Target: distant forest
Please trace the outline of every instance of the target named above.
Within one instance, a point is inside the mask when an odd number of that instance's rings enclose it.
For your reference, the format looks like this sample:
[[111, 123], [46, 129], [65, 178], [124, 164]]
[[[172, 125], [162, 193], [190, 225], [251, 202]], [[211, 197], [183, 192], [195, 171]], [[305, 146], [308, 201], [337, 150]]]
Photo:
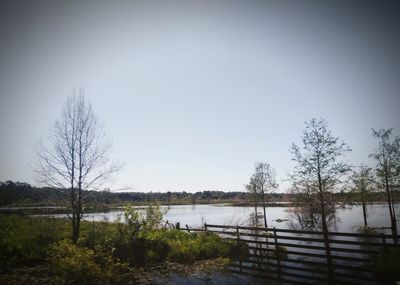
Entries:
[[[250, 193], [233, 191], [226, 192], [220, 191], [205, 191], [190, 193], [185, 191], [179, 192], [121, 192], [99, 191], [85, 191], [87, 195], [87, 206], [90, 207], [124, 205], [130, 203], [140, 205], [152, 203], [169, 204], [195, 204], [218, 203], [225, 203], [229, 202], [239, 205], [245, 205], [250, 199]], [[0, 206], [63, 206], [68, 200], [68, 190], [48, 187], [34, 187], [27, 183], [21, 182], [6, 181], [0, 183]], [[300, 200], [299, 194], [283, 193], [269, 193], [267, 201], [271, 203], [282, 202], [295, 202]], [[335, 194], [336, 201], [349, 203], [358, 201], [357, 194], [350, 192], [342, 192]], [[369, 194], [369, 201], [385, 201], [385, 197], [383, 192], [373, 192]], [[395, 196], [399, 196], [398, 192]]]
[[[163, 204], [185, 204], [206, 203], [231, 202], [237, 202], [246, 201], [249, 194], [245, 192], [241, 192], [205, 191], [193, 193], [184, 192], [122, 192], [100, 191], [85, 191], [88, 198], [86, 205], [120, 205], [129, 203], [138, 204], [147, 204], [151, 202], [157, 202]], [[56, 205], [63, 205], [68, 198], [69, 190], [46, 187], [34, 187], [27, 183], [7, 181], [5, 182], [0, 182], [0, 206], [34, 206], [39, 205], [43, 206]], [[281, 200], [284, 194], [273, 194], [275, 200]]]

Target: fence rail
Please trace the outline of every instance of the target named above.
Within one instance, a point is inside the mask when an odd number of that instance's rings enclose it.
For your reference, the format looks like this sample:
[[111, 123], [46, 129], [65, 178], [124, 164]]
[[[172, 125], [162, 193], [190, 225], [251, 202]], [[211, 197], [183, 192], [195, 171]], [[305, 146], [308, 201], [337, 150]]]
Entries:
[[317, 283], [338, 284], [380, 284], [379, 280], [373, 273], [373, 262], [378, 254], [391, 248], [399, 247], [398, 241], [400, 237], [399, 235], [356, 233], [305, 231], [285, 229], [205, 224], [203, 229], [193, 229], [187, 226], [181, 230], [214, 232], [225, 239], [245, 242], [249, 251], [248, 255], [245, 259], [234, 262], [230, 268], [231, 271], [288, 283], [313, 284]]

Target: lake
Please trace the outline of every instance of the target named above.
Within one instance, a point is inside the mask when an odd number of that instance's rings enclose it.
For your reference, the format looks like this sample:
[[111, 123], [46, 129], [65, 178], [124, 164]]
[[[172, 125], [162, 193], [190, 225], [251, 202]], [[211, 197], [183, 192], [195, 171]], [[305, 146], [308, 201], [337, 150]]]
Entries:
[[[205, 223], [211, 224], [234, 225], [248, 226], [251, 225], [251, 215], [254, 211], [254, 207], [219, 205], [214, 205], [181, 205], [161, 206], [162, 210], [166, 212], [163, 220], [175, 224], [179, 222], [182, 228], [186, 225], [196, 228], [200, 227]], [[358, 227], [363, 225], [363, 217], [361, 205], [345, 205], [336, 209], [336, 218], [331, 224], [331, 230], [343, 232], [354, 232]], [[293, 214], [294, 207], [267, 207], [267, 221], [269, 227], [284, 228], [292, 228], [297, 223], [296, 218]], [[390, 227], [389, 211], [386, 203], [372, 203], [367, 205], [368, 225], [372, 227]], [[117, 221], [120, 216], [123, 221], [123, 209], [105, 212], [91, 213], [85, 214], [83, 219], [87, 221]], [[400, 207], [400, 202], [395, 205], [397, 217], [399, 217]], [[58, 217], [66, 217], [62, 214], [52, 215]], [[400, 218], [398, 218], [398, 228], [400, 228]], [[258, 213], [261, 214], [261, 208]]]

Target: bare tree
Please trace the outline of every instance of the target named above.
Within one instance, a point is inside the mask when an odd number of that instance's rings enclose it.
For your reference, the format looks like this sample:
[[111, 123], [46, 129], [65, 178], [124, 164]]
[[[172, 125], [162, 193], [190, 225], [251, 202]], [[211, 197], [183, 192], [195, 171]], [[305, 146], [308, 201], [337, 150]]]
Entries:
[[364, 225], [366, 227], [368, 226], [367, 219], [366, 205], [367, 199], [367, 194], [372, 191], [372, 187], [374, 183], [374, 177], [373, 177], [371, 168], [369, 168], [365, 166], [361, 166], [359, 170], [358, 171], [354, 171], [352, 176], [353, 188], [353, 192], [359, 194], [361, 201], [363, 211]]
[[393, 129], [382, 129], [376, 130], [372, 129], [373, 136], [379, 140], [379, 144], [375, 150], [370, 156], [374, 158], [377, 162], [376, 173], [378, 180], [378, 187], [385, 190], [388, 204], [391, 223], [391, 227], [393, 234], [397, 235], [397, 230], [396, 217], [394, 203], [394, 190], [399, 189], [400, 173], [400, 137], [392, 137]]
[[263, 162], [257, 162], [255, 166], [255, 172], [252, 176], [250, 180], [249, 186], [251, 187], [251, 192], [255, 196], [256, 200], [256, 205], [258, 201], [262, 202], [263, 211], [264, 227], [267, 228], [268, 224], [267, 225], [266, 206], [267, 194], [272, 192], [279, 186], [276, 182], [276, 173], [274, 169], [267, 163]]
[[318, 120], [312, 119], [305, 123], [306, 127], [301, 138], [302, 140], [302, 146], [300, 147], [295, 144], [291, 146], [292, 160], [297, 163], [291, 176], [294, 188], [298, 193], [305, 193], [310, 197], [312, 197], [320, 204], [322, 229], [324, 232], [328, 232], [327, 221], [327, 211], [328, 203], [330, 199], [329, 194], [333, 192], [336, 186], [342, 182], [341, 179], [350, 169], [348, 165], [339, 159], [347, 152], [351, 150], [344, 142], [340, 142], [338, 138], [333, 136], [327, 127], [327, 123], [322, 119]]
[[108, 154], [111, 148], [111, 143], [101, 124], [99, 124], [91, 106], [85, 99], [84, 93], [81, 89], [78, 95], [75, 94], [68, 99], [63, 109], [60, 119], [56, 121], [47, 137], [41, 140], [37, 149], [38, 163], [36, 170], [40, 182], [60, 190], [68, 195], [66, 198], [68, 202], [71, 215], [69, 215], [72, 226], [72, 240], [75, 244], [78, 241], [80, 233], [80, 224], [84, 211], [83, 205], [91, 192], [86, 190], [99, 190], [109, 178], [114, 173], [119, 169], [119, 165], [111, 163], [108, 158]]

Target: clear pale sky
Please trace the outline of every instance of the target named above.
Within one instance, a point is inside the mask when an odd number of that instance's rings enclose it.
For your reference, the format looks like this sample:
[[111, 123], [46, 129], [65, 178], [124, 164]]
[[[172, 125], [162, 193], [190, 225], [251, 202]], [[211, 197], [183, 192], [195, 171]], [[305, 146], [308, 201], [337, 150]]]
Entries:
[[[293, 167], [289, 152], [290, 144], [299, 141], [306, 120], [322, 117], [327, 120], [333, 133], [346, 141], [353, 150], [347, 157], [351, 164], [370, 163], [368, 156], [376, 144], [371, 135], [371, 128], [394, 127], [397, 134], [400, 130], [400, 11], [398, 5], [376, 1], [247, 1], [2, 1], [0, 7], [0, 180], [24, 181], [37, 185], [30, 165], [35, 160], [34, 146], [59, 116], [67, 97], [79, 86], [84, 87], [98, 117], [113, 138], [114, 146], [111, 156], [126, 163], [114, 187], [130, 187], [134, 191], [162, 191], [243, 190], [254, 168], [254, 161], [268, 161], [277, 171], [280, 182]], [[280, 190], [285, 191], [287, 183], [283, 183]]]

